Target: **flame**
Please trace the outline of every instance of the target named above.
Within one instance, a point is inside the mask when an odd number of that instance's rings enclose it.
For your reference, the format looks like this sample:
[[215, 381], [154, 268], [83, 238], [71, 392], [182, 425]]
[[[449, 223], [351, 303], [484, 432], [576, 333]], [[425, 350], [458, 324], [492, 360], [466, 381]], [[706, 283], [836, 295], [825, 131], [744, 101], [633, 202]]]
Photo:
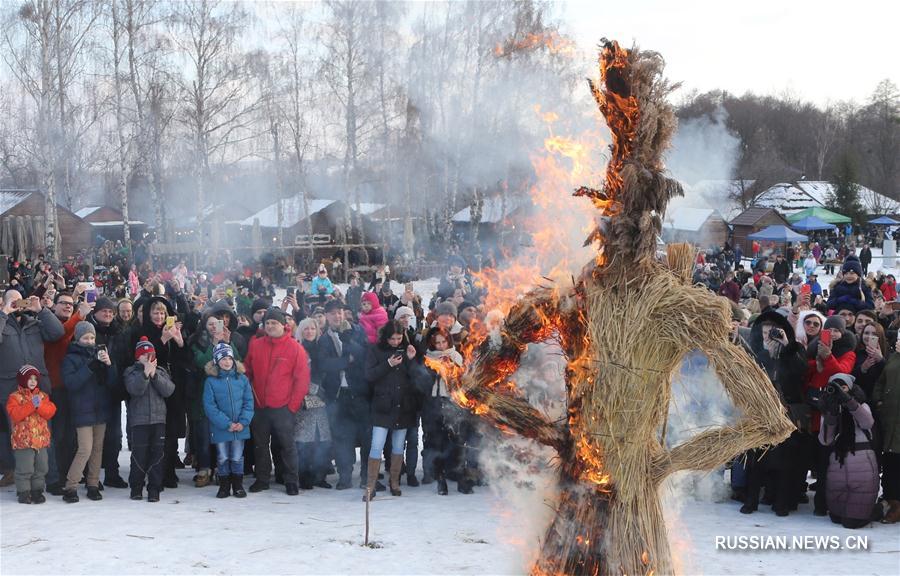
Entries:
[[496, 57], [509, 57], [518, 52], [530, 52], [545, 49], [552, 54], [557, 54], [565, 56], [574, 56], [576, 52], [576, 45], [574, 41], [554, 30], [550, 30], [540, 33], [530, 33], [519, 39], [511, 37], [495, 46], [493, 52]]

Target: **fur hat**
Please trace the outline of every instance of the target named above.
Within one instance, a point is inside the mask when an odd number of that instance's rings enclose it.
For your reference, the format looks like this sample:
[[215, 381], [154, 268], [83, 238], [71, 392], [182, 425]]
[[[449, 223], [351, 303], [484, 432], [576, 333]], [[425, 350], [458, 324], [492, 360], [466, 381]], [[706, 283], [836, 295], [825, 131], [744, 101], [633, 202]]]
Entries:
[[142, 355], [148, 354], [155, 353], [155, 348], [153, 344], [146, 336], [142, 336], [136, 344], [135, 349], [135, 361], [139, 360]]
[[264, 317], [264, 322], [271, 320], [275, 320], [283, 324], [286, 322], [284, 312], [279, 308], [273, 306], [268, 308]]
[[234, 359], [234, 355], [232, 347], [228, 343], [220, 342], [214, 348], [213, 353], [213, 357], [214, 363], [218, 365], [221, 359], [228, 357]]
[[73, 338], [77, 343], [85, 334], [92, 334], [96, 335], [96, 331], [94, 327], [91, 323], [84, 321], [79, 321], [76, 325]]
[[457, 307], [453, 303], [448, 301], [445, 301], [440, 303], [435, 306], [435, 316], [438, 317], [445, 315], [450, 315], [457, 319], [458, 315]]
[[844, 319], [839, 315], [832, 315], [826, 319], [823, 329], [837, 329], [843, 332], [846, 328], [846, 324]]
[[28, 382], [31, 376], [35, 376], [40, 381], [40, 373], [37, 368], [29, 364], [24, 364], [19, 370], [17, 376], [17, 382], [20, 387], [27, 388]]

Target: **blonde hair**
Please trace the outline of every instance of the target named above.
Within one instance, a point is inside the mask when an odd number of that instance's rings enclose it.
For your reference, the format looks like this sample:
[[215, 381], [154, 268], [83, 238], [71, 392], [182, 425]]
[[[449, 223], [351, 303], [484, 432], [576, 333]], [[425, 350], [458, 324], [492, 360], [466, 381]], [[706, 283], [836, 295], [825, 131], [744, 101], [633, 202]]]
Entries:
[[302, 336], [304, 329], [308, 326], [313, 326], [316, 331], [316, 338], [318, 339], [321, 335], [317, 321], [314, 318], [308, 317], [299, 322], [295, 331], [294, 335], [295, 339], [302, 342], [304, 337]]

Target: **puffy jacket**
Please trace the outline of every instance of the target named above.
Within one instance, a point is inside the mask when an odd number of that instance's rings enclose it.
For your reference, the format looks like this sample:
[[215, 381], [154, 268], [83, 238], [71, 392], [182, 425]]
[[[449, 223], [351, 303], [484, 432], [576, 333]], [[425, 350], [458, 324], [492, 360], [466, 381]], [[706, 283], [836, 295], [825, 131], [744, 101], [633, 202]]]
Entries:
[[318, 296], [320, 293], [331, 294], [334, 292], [334, 287], [332, 281], [328, 278], [321, 278], [317, 275], [312, 281], [310, 286], [309, 293], [314, 296]]
[[[842, 464], [835, 453], [830, 454], [826, 478], [826, 499], [829, 512], [841, 518], [867, 520], [871, 518], [878, 494], [879, 484], [878, 465], [874, 450], [860, 447], [870, 445], [868, 432], [873, 427], [874, 421], [869, 406], [865, 403], [857, 403], [855, 409], [850, 410], [854, 424], [854, 440], [857, 448], [847, 453]], [[824, 417], [818, 439], [822, 445], [829, 446], [835, 443], [838, 425], [828, 422], [828, 417]]]
[[[223, 371], [211, 361], [204, 367], [207, 375], [204, 386], [203, 395], [204, 409], [210, 424], [210, 439], [212, 443], [226, 442], [236, 440], [245, 440], [250, 438], [250, 424], [254, 411], [254, 398], [250, 383], [245, 374], [245, 368], [241, 363], [236, 361], [233, 370]], [[235, 421], [243, 425], [241, 432], [232, 432], [227, 429]]]
[[294, 413], [299, 409], [304, 397], [308, 391], [310, 380], [310, 370], [308, 358], [304, 348], [286, 332], [283, 336], [276, 338], [265, 336], [251, 339], [245, 364], [246, 373], [251, 383], [256, 406], [260, 408], [278, 408], [286, 406]]
[[[48, 422], [56, 413], [56, 407], [47, 395], [38, 388], [33, 391], [20, 387], [7, 399], [6, 409], [10, 417], [12, 425], [12, 446], [13, 450], [30, 449], [39, 450], [50, 446], [51, 433]], [[39, 406], [35, 408], [32, 399], [34, 395], [40, 396], [41, 400]]]
[[857, 312], [867, 309], [874, 309], [874, 302], [870, 288], [863, 281], [859, 280], [853, 284], [849, 284], [845, 282], [840, 282], [835, 285], [831, 291], [826, 305], [829, 310], [833, 310], [842, 305], [849, 305]]
[[403, 429], [413, 427], [416, 422], [416, 416], [421, 403], [420, 391], [422, 382], [416, 382], [421, 378], [427, 379], [428, 375], [418, 363], [410, 360], [404, 353], [402, 363], [392, 367], [388, 364], [388, 358], [394, 353], [393, 349], [383, 349], [374, 344], [369, 350], [366, 367], [366, 377], [372, 388], [372, 398], [371, 409], [373, 426], [391, 429]]
[[96, 359], [96, 348], [83, 346], [76, 342], [71, 344], [62, 365], [63, 384], [69, 392], [70, 409], [75, 428], [107, 423], [110, 417], [111, 387], [115, 385], [116, 367], [114, 363], [108, 366]]
[[387, 311], [382, 307], [377, 295], [372, 292], [367, 292], [362, 295], [362, 301], [368, 301], [372, 307], [368, 313], [359, 312], [359, 323], [366, 333], [367, 339], [370, 344], [375, 344], [378, 339], [378, 331], [389, 321]]
[[160, 424], [165, 424], [167, 412], [165, 399], [172, 395], [175, 390], [175, 385], [167, 371], [162, 367], [158, 366], [153, 377], [148, 379], [144, 376], [143, 365], [136, 363], [129, 367], [125, 372], [123, 376], [125, 387], [130, 396], [127, 404], [128, 426]]
[[[844, 330], [841, 338], [832, 343], [832, 354], [823, 361], [823, 372], [818, 371], [816, 357], [819, 341], [819, 337], [814, 338], [809, 344], [807, 350], [807, 356], [809, 369], [805, 386], [803, 391], [806, 396], [812, 390], [821, 390], [825, 388], [830, 378], [835, 374], [842, 373], [851, 374], [855, 365], [856, 355], [855, 350], [857, 342], [855, 335], [848, 330]], [[811, 431], [819, 432], [819, 422], [821, 414], [814, 410], [811, 415]]]

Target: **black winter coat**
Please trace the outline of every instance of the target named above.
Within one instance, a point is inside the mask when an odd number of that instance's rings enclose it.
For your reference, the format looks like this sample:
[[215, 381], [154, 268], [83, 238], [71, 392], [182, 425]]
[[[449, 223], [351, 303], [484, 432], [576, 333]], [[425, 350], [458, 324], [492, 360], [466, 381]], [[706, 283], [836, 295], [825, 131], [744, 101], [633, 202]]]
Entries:
[[[352, 325], [350, 330], [346, 330], [339, 335], [342, 345], [342, 353], [339, 355], [331, 336], [326, 333], [321, 336], [317, 343], [317, 351], [315, 355], [315, 369], [321, 379], [321, 383], [326, 403], [333, 403], [338, 395], [341, 385], [341, 372], [344, 372], [349, 388], [349, 392], [353, 397], [368, 400], [370, 396], [370, 388], [366, 380], [365, 372], [368, 349], [368, 343], [365, 333], [362, 328], [357, 325]], [[353, 361], [349, 361], [352, 355]]]
[[420, 403], [420, 395], [416, 385], [416, 379], [423, 376], [417, 363], [404, 354], [403, 360], [399, 365], [392, 367], [388, 364], [388, 358], [394, 353], [394, 349], [382, 349], [373, 344], [369, 349], [366, 365], [366, 378], [372, 390], [372, 398], [371, 409], [373, 426], [391, 429], [406, 429], [416, 425], [416, 418]]
[[826, 305], [829, 310], [833, 310], [842, 305], [850, 305], [855, 312], [868, 309], [874, 309], [874, 302], [871, 291], [868, 286], [862, 280], [858, 280], [855, 284], [849, 284], [843, 281], [835, 285], [830, 294]]
[[115, 364], [108, 366], [96, 359], [96, 348], [83, 346], [74, 342], [69, 347], [61, 368], [61, 374], [65, 388], [69, 393], [70, 410], [75, 428], [107, 423], [110, 417], [111, 387], [115, 381], [117, 373]]

